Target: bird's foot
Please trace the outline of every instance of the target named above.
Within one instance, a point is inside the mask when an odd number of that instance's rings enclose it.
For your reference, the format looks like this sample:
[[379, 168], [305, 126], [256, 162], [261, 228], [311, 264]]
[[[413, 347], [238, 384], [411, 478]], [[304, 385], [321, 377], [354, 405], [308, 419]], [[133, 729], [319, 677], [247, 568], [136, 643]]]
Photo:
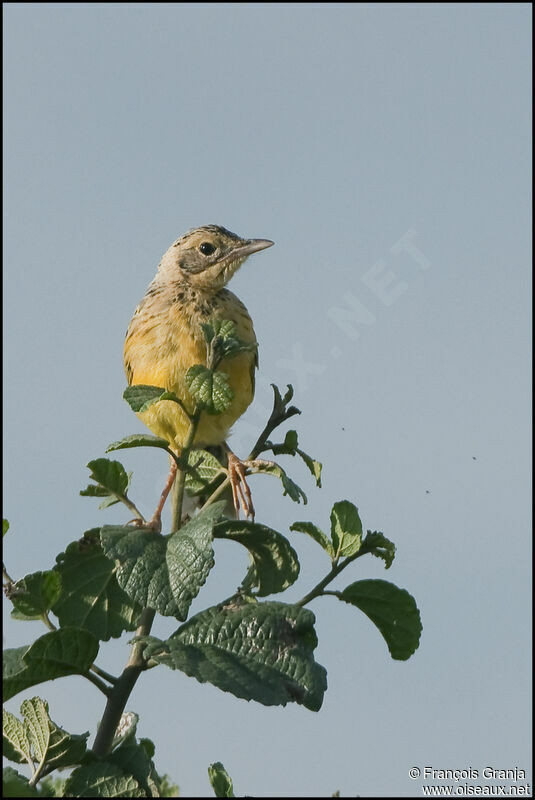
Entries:
[[160, 533], [162, 528], [161, 516], [155, 513], [151, 519], [147, 521], [138, 517], [134, 519], [127, 523], [127, 525], [150, 530]]
[[246, 468], [247, 464], [241, 461], [232, 451], [227, 450], [228, 466], [228, 472], [232, 493], [234, 507], [239, 518], [240, 507], [245, 514], [246, 518], [250, 517], [254, 522], [255, 511], [250, 490], [246, 480]]
[[171, 490], [177, 471], [177, 463], [172, 458], [170, 470], [166, 483], [161, 495], [159, 503], [151, 519], [147, 521], [139, 517], [132, 520], [126, 524], [150, 530], [160, 533], [162, 529], [161, 515], [167, 498]]

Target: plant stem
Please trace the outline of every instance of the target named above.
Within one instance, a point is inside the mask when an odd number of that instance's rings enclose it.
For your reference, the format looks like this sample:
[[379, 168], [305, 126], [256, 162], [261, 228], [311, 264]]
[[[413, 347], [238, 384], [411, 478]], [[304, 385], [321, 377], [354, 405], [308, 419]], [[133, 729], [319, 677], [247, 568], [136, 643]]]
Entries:
[[44, 758], [39, 764], [36, 770], [31, 777], [28, 782], [31, 787], [35, 786], [40, 779], [42, 775], [45, 765], [45, 760]]
[[121, 501], [128, 509], [134, 513], [137, 518], [144, 522], [145, 520], [143, 516], [132, 501], [125, 495], [116, 495], [117, 499]]
[[[113, 687], [103, 689], [107, 695], [108, 699], [101, 722], [99, 726], [93, 747], [93, 753], [100, 758], [109, 752], [128, 699], [141, 673], [147, 666], [143, 658], [143, 642], [135, 641], [132, 647], [128, 662], [119, 678], [115, 678], [99, 670], [100, 674], [113, 682]], [[177, 479], [175, 484], [176, 490], [173, 500], [173, 509], [172, 532], [178, 530], [181, 525], [182, 510], [188, 455], [194, 440], [201, 413], [197, 408], [191, 416], [189, 432], [181, 452], [179, 465], [176, 455], [172, 454], [178, 465]], [[142, 611], [136, 634], [136, 640], [150, 634], [156, 611], [148, 607]], [[104, 682], [89, 672], [86, 677], [101, 688], [104, 687]]]
[[[128, 699], [139, 676], [145, 667], [143, 659], [143, 643], [137, 641], [132, 647], [129, 659], [125, 668], [112, 689], [107, 689], [108, 701], [93, 746], [93, 754], [102, 757], [109, 752]], [[156, 611], [146, 607], [141, 614], [139, 627], [136, 632], [136, 637], [149, 635]]]
[[101, 691], [108, 697], [110, 696], [110, 689], [101, 679], [89, 672], [83, 673], [83, 677], [84, 677], [92, 683]]
[[201, 414], [200, 410], [196, 409], [192, 415], [188, 435], [180, 453], [180, 457], [182, 464], [178, 469], [177, 475], [175, 481], [175, 487], [172, 498], [173, 502], [171, 531], [174, 532], [180, 529], [181, 523], [186, 474], [186, 467], [188, 460], [189, 453], [193, 443]]
[[112, 684], [114, 684], [117, 682], [118, 678], [112, 675], [104, 670], [100, 668], [95, 664], [91, 664], [90, 670], [105, 680]]
[[299, 413], [298, 409], [291, 408], [281, 414], [276, 413], [274, 409], [266, 425], [258, 438], [249, 455], [247, 460], [255, 460], [260, 453], [267, 449], [265, 445], [269, 436], [273, 430], [292, 416]]
[[324, 593], [325, 588], [343, 569], [355, 560], [369, 551], [360, 549], [358, 553], [334, 565], [328, 574], [303, 598], [294, 605], [303, 606]]
[[216, 500], [230, 484], [230, 479], [227, 475], [208, 498], [203, 504], [203, 508]]
[[50, 619], [47, 611], [44, 611], [41, 616], [41, 618], [44, 624], [48, 627], [50, 631], [54, 631], [57, 630], [57, 627]]

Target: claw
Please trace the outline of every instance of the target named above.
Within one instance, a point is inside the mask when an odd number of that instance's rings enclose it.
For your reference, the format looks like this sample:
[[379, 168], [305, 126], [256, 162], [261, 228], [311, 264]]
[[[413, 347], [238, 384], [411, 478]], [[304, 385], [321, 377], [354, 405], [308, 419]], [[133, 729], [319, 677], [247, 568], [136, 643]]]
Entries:
[[246, 480], [246, 472], [244, 464], [232, 451], [227, 450], [228, 464], [228, 471], [230, 483], [232, 491], [233, 501], [237, 516], [239, 517], [240, 507], [245, 514], [246, 518], [249, 517], [254, 521], [255, 511], [250, 490]]

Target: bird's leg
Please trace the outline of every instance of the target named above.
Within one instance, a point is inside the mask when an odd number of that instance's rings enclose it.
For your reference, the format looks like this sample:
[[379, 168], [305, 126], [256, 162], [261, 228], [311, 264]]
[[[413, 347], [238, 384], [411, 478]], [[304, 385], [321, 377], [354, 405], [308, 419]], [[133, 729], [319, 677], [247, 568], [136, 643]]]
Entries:
[[144, 528], [148, 528], [161, 533], [161, 515], [167, 498], [173, 485], [177, 471], [177, 465], [175, 460], [171, 458], [171, 465], [169, 474], [165, 485], [160, 497], [158, 505], [152, 517], [149, 521], [145, 522], [141, 520], [132, 520], [131, 524]]
[[175, 460], [171, 458], [171, 465], [169, 474], [165, 485], [162, 491], [158, 505], [151, 519], [148, 523], [148, 527], [161, 532], [161, 515], [167, 498], [172, 488], [177, 472], [177, 465]]
[[250, 490], [246, 480], [244, 463], [225, 445], [227, 453], [228, 465], [228, 473], [232, 492], [234, 507], [239, 518], [240, 507], [244, 512], [247, 518], [250, 516], [254, 522], [255, 513]]

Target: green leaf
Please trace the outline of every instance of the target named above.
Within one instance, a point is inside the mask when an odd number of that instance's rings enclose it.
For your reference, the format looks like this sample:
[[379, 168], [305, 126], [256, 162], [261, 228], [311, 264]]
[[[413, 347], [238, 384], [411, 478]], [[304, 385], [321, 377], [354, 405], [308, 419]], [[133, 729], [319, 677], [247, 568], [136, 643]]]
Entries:
[[286, 435], [282, 444], [274, 444], [272, 448], [274, 454], [277, 455], [284, 453], [293, 456], [297, 453], [297, 431], [290, 430], [292, 431], [287, 431]]
[[12, 760], [29, 763], [36, 762], [40, 765], [46, 763], [47, 771], [79, 763], [86, 751], [86, 743], [89, 733], [73, 736], [57, 726], [49, 717], [48, 704], [37, 697], [22, 702], [21, 709], [24, 719], [23, 723], [4, 709], [4, 755]]
[[38, 768], [42, 768], [46, 760], [51, 734], [49, 722], [49, 718], [46, 705], [40, 698], [35, 697], [31, 699], [23, 701], [20, 708], [24, 718], [24, 725]]
[[5, 535], [9, 529], [9, 523], [7, 519], [3, 519], [3, 536], [5, 536]]
[[101, 541], [105, 554], [117, 563], [117, 581], [133, 601], [144, 607], [149, 606], [165, 616], [174, 616], [181, 620], [186, 618], [191, 602], [198, 593], [214, 563], [212, 543], [212, 529], [224, 510], [225, 502], [213, 504], [193, 518], [177, 532], [165, 537], [150, 530], [129, 527], [105, 526], [101, 529]]
[[22, 722], [14, 715], [4, 708], [3, 711], [3, 755], [10, 760], [19, 763], [23, 763], [32, 764], [31, 747], [27, 732], [24, 727]]
[[90, 471], [90, 477], [98, 484], [109, 493], [112, 493], [121, 496], [125, 495], [129, 486], [130, 480], [130, 476], [126, 471], [120, 462], [111, 460], [106, 458], [100, 458], [88, 462], [87, 466]]
[[258, 587], [258, 596], [264, 596], [283, 591], [295, 582], [299, 574], [299, 561], [296, 553], [286, 538], [279, 533], [266, 526], [248, 521], [226, 521], [217, 525], [214, 530], [214, 536], [239, 542], [248, 549], [254, 564], [254, 585]]
[[186, 413], [189, 413], [181, 399], [173, 392], [168, 391], [163, 388], [149, 385], [134, 385], [126, 388], [123, 394], [123, 398], [127, 401], [134, 412], [139, 413], [143, 413], [155, 403], [160, 401], [167, 400], [177, 403]]
[[31, 573], [14, 584], [9, 595], [14, 607], [23, 618], [39, 618], [51, 608], [61, 595], [62, 588], [60, 576], [53, 571]]
[[212, 320], [208, 323], [201, 323], [207, 345], [207, 354], [206, 363], [208, 368], [215, 369], [222, 359], [234, 357], [241, 352], [256, 350], [257, 346], [256, 343], [247, 343], [239, 339], [236, 335], [236, 327], [235, 323], [229, 320]]
[[39, 781], [39, 796], [42, 797], [58, 798], [64, 796], [64, 786], [65, 780], [59, 777], [47, 775]]
[[321, 489], [321, 480], [322, 464], [318, 461], [309, 456], [308, 454], [297, 447], [296, 452], [302, 459], [315, 479], [317, 487]]
[[354, 555], [360, 550], [362, 535], [362, 524], [356, 507], [348, 501], [345, 500], [335, 503], [331, 512], [331, 538], [333, 543], [336, 559], [340, 557], [349, 557]]
[[233, 790], [233, 786], [232, 781], [221, 762], [215, 762], [209, 766], [208, 771], [209, 780], [216, 797], [235, 797]]
[[106, 448], [106, 452], [120, 449], [124, 449], [147, 446], [160, 448], [169, 452], [169, 444], [165, 439], [147, 434], [133, 434], [111, 444]]
[[121, 636], [123, 632], [135, 630], [142, 608], [119, 586], [115, 573], [115, 565], [103, 552], [99, 539], [100, 529], [96, 528], [86, 532], [83, 539], [69, 544], [65, 552], [58, 555], [55, 570], [62, 583], [63, 591], [61, 598], [53, 607], [53, 611], [58, 617], [61, 627], [75, 626], [89, 631], [102, 641]]
[[75, 765], [81, 761], [87, 751], [87, 740], [89, 736], [89, 731], [82, 734], [70, 734], [50, 720], [50, 739], [46, 762], [47, 770], [56, 769]]
[[64, 797], [144, 797], [148, 796], [145, 790], [132, 775], [127, 773], [118, 765], [110, 762], [109, 756], [107, 760], [94, 762], [79, 767], [73, 771], [67, 780], [64, 787]]
[[321, 476], [322, 464], [312, 458], [306, 453], [298, 447], [298, 438], [296, 430], [289, 430], [286, 434], [284, 442], [279, 444], [266, 443], [268, 449], [272, 450], [275, 455], [286, 454], [294, 456], [299, 455], [302, 459], [315, 479], [317, 487], [321, 487]]
[[30, 786], [28, 779], [20, 774], [10, 766], [3, 769], [3, 796], [7, 798], [32, 797], [38, 797], [40, 793], [32, 786]]
[[133, 739], [129, 739], [122, 744], [106, 757], [107, 761], [121, 768], [124, 774], [133, 777], [136, 781], [144, 790], [146, 796], [158, 796], [154, 794], [155, 785], [151, 779], [151, 761], [144, 747]]
[[80, 490], [80, 495], [84, 496], [101, 497], [105, 497], [104, 502], [100, 504], [99, 508], [103, 509], [116, 503], [122, 498], [127, 497], [127, 491], [129, 487], [132, 473], [127, 473], [123, 466], [120, 462], [110, 460], [105, 458], [101, 458], [89, 462], [87, 465], [91, 472], [91, 479], [97, 483], [97, 487], [91, 484], [84, 490]]
[[280, 465], [273, 462], [256, 460], [257, 466], [251, 468], [252, 473], [257, 473], [273, 475], [281, 480], [283, 488], [283, 495], [287, 495], [295, 502], [299, 503], [303, 500], [303, 504], [307, 504], [307, 498], [304, 492], [287, 474]]
[[317, 712], [321, 706], [326, 685], [326, 670], [314, 661], [313, 652], [317, 644], [317, 638], [313, 627], [315, 618], [312, 612], [302, 607], [273, 602], [256, 603], [246, 602], [238, 598], [211, 608], [193, 617], [165, 642], [152, 637], [146, 637], [145, 657], [180, 670], [202, 682], [209, 682], [221, 689], [247, 700], [254, 700], [265, 705], [285, 705], [289, 702], [295, 702]]
[[394, 543], [388, 539], [381, 533], [368, 531], [361, 547], [373, 555], [382, 559], [385, 561], [385, 569], [388, 569], [391, 565], [395, 557], [396, 548]]
[[166, 774], [161, 775], [156, 774], [155, 776], [159, 790], [160, 797], [166, 797], [175, 798], [179, 797], [179, 786], [172, 782], [171, 778]]
[[327, 552], [331, 559], [334, 559], [334, 551], [332, 543], [326, 535], [321, 529], [311, 522], [303, 522], [299, 521], [294, 523], [290, 527], [290, 531], [296, 531], [305, 533], [313, 539]]
[[133, 385], [126, 388], [122, 396], [130, 406], [133, 411], [137, 413], [144, 411], [154, 402], [158, 401], [163, 393], [166, 391], [165, 388], [149, 385]]
[[4, 701], [25, 689], [45, 681], [73, 674], [85, 674], [94, 661], [98, 652], [98, 640], [87, 631], [71, 627], [57, 630], [46, 634], [37, 639], [32, 645], [4, 651], [4, 674], [3, 693]]
[[217, 476], [224, 473], [224, 469], [216, 457], [207, 451], [198, 449], [189, 451], [188, 460], [189, 467], [195, 468], [186, 474], [185, 485], [188, 494], [193, 495], [203, 491], [208, 487]]
[[214, 319], [207, 323], [200, 323], [205, 336], [205, 341], [209, 344], [215, 336], [218, 336], [224, 340], [230, 338], [235, 337], [236, 329], [236, 324], [230, 320], [224, 320]]
[[279, 389], [275, 384], [271, 384], [274, 392], [274, 405], [272, 415], [279, 416], [283, 416], [285, 419], [295, 414], [299, 414], [301, 413], [298, 408], [293, 407], [287, 408], [288, 404], [294, 396], [293, 385], [288, 384], [286, 393], [282, 397]]
[[68, 780], [64, 792], [64, 796], [113, 797], [157, 797], [162, 796], [159, 785], [161, 780], [154, 767], [151, 756], [154, 752], [154, 747], [150, 740], [136, 741], [132, 731], [120, 745], [102, 759], [86, 759], [83, 766], [74, 771]]
[[386, 642], [392, 658], [398, 660], [407, 660], [418, 648], [422, 627], [419, 610], [413, 597], [406, 591], [384, 580], [367, 579], [355, 582], [338, 594], [340, 599], [357, 607], [366, 614], [379, 630]]
[[202, 365], [196, 365], [189, 368], [186, 374], [186, 384], [191, 395], [203, 410], [210, 414], [220, 414], [228, 409], [233, 399], [234, 395], [229, 383], [228, 374], [219, 371], [215, 372]]

